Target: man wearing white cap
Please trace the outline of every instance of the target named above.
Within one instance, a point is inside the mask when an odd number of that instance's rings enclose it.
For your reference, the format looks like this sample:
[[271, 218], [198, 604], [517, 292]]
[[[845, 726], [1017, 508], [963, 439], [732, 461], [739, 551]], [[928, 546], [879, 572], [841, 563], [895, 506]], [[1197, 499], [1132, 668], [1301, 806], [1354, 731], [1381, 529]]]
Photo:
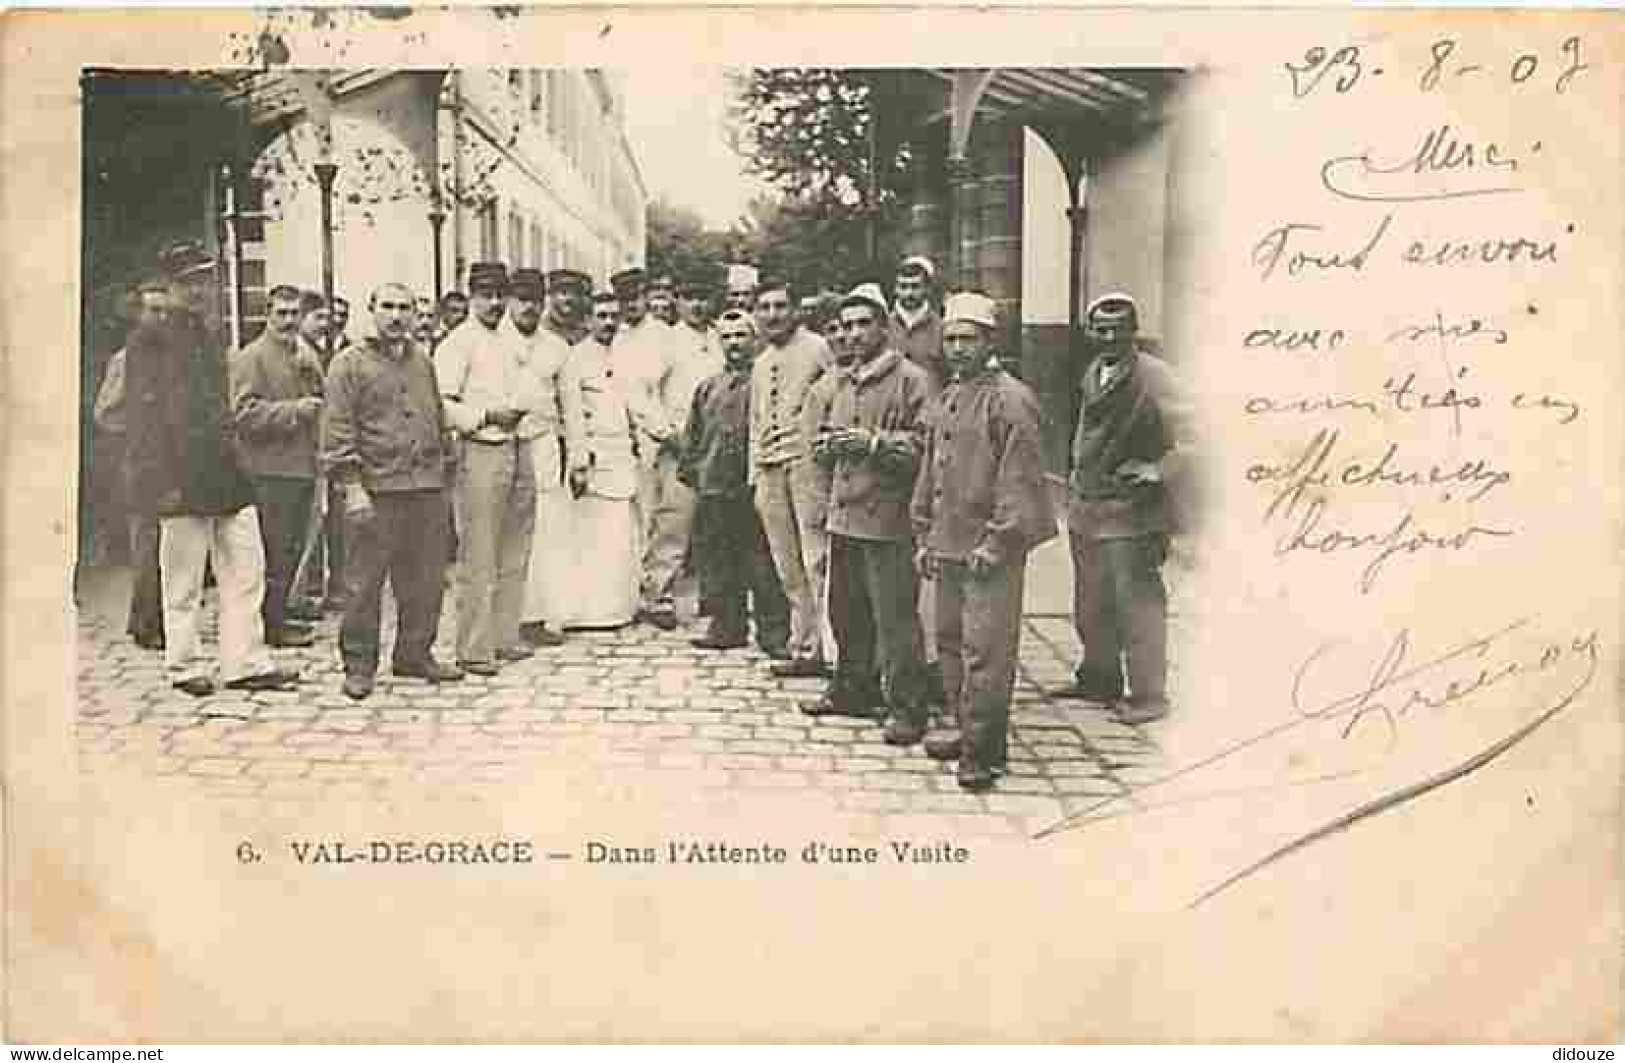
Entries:
[[725, 309], [751, 312], [754, 308], [754, 299], [759, 279], [759, 272], [755, 266], [744, 264], [729, 264], [726, 273]]
[[815, 445], [814, 455], [834, 469], [827, 524], [830, 535], [829, 611], [837, 645], [838, 667], [830, 689], [819, 703], [803, 708], [810, 715], [869, 716], [881, 704], [890, 709], [884, 737], [889, 744], [910, 745], [920, 741], [926, 729], [916, 577], [908, 509], [923, 440], [923, 414], [930, 388], [924, 371], [887, 345], [887, 303], [877, 284], [863, 284], [841, 301], [843, 339], [855, 356], [855, 365], [843, 376]]
[[1005, 766], [1010, 702], [1018, 656], [1025, 570], [1029, 551], [1057, 533], [1042, 467], [1038, 403], [1030, 389], [997, 366], [993, 348], [997, 325], [994, 302], [980, 293], [961, 293], [948, 299], [944, 311], [944, 352], [948, 381], [935, 407], [911, 503], [918, 574], [937, 585], [936, 631], [948, 707], [958, 726], [955, 733], [925, 742], [932, 758], [958, 761], [958, 783], [967, 790], [987, 790]]
[[1166, 594], [1161, 574], [1170, 526], [1166, 482], [1172, 476], [1184, 435], [1185, 407], [1171, 368], [1159, 359], [1136, 348], [1137, 306], [1129, 295], [1114, 292], [1092, 301], [1085, 314], [1086, 327], [1096, 353], [1083, 374], [1078, 422], [1072, 446], [1067, 520], [1074, 573], [1074, 622], [1085, 651], [1073, 684], [1056, 694], [1107, 703], [1126, 723], [1145, 723], [1166, 715]]
[[894, 289], [895, 305], [889, 317], [889, 337], [891, 346], [928, 373], [934, 392], [941, 389], [945, 380], [943, 353], [943, 318], [939, 316], [931, 302], [932, 287], [935, 280], [935, 266], [928, 257], [916, 255], [904, 258], [897, 270]]

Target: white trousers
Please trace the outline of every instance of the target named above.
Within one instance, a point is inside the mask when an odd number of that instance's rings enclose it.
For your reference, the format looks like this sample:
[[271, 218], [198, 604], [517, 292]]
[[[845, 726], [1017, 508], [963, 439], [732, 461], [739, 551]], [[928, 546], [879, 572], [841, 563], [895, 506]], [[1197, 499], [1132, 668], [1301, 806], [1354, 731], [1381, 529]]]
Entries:
[[162, 577], [165, 661], [172, 683], [209, 675], [200, 653], [200, 628], [205, 567], [211, 558], [219, 595], [219, 680], [224, 683], [269, 671], [272, 665], [265, 643], [261, 607], [265, 591], [265, 565], [257, 508], [249, 505], [231, 515], [161, 517], [160, 524], [160, 569]]

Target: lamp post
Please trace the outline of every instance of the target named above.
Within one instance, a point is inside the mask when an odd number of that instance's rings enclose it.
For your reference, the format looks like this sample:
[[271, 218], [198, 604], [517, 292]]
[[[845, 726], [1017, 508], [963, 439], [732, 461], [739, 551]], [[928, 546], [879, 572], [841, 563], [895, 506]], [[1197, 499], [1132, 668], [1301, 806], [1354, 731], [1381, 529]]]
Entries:
[[433, 199], [428, 215], [432, 229], [433, 247], [433, 285], [437, 307], [443, 295], [442, 230], [447, 217], [441, 198], [437, 193]]
[[[321, 262], [324, 301], [330, 314], [333, 302], [333, 252], [332, 192], [338, 168], [330, 159], [315, 163], [314, 168], [321, 190], [322, 257]], [[333, 335], [330, 327], [324, 338], [324, 354], [329, 361], [333, 354]]]

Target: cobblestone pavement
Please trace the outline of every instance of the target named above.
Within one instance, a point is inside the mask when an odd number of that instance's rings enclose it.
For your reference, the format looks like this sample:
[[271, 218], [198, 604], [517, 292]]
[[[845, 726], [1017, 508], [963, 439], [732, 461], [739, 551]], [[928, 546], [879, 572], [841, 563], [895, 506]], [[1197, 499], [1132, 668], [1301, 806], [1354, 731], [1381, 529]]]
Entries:
[[[920, 825], [922, 817], [950, 816], [960, 832], [1031, 833], [1084, 806], [1148, 780], [1159, 769], [1155, 727], [1122, 726], [1096, 705], [1048, 699], [1042, 691], [1066, 682], [1076, 645], [1065, 613], [1041, 612], [1026, 617], [1009, 755], [1009, 773], [991, 794], [971, 795], [959, 790], [950, 765], [938, 765], [919, 748], [888, 747], [872, 722], [805, 716], [798, 707], [821, 692], [821, 680], [774, 680], [756, 649], [716, 653], [690, 648], [698, 623], [667, 633], [641, 624], [618, 632], [573, 633], [567, 644], [505, 668], [499, 676], [436, 687], [387, 675], [388, 647], [375, 694], [359, 704], [342, 695], [334, 616], [320, 622], [316, 646], [277, 654], [305, 675], [298, 690], [191, 698], [164, 682], [161, 654], [138, 649], [122, 634], [123, 579], [114, 575], [80, 598], [77, 740], [83, 770], [94, 773], [110, 766], [190, 779], [205, 793], [252, 800], [379, 796], [401, 786], [476, 788], [522, 778], [552, 765], [613, 774], [618, 781], [646, 771], [700, 789], [738, 793], [797, 790], [842, 812], [864, 814], [884, 826]], [[450, 598], [437, 652], [447, 659], [455, 617]], [[1055, 582], [1037, 571], [1053, 605]], [[1046, 563], [1066, 579], [1064, 556]], [[386, 643], [394, 623], [386, 606]]]

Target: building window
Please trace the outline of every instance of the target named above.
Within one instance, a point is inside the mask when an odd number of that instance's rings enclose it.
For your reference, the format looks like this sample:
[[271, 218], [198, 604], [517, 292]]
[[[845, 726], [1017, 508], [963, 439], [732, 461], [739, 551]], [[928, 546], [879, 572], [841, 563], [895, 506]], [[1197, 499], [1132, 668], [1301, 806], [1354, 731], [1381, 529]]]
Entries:
[[497, 203], [494, 199], [484, 206], [480, 214], [479, 227], [479, 257], [481, 261], [495, 261], [498, 256], [497, 242], [498, 238]]
[[525, 225], [524, 220], [516, 209], [509, 215], [508, 252], [508, 260], [511, 266], [516, 268], [522, 264], [524, 259], [524, 245]]
[[544, 119], [544, 83], [543, 72], [536, 70], [531, 70], [528, 75], [530, 120], [533, 125], [540, 125]]
[[542, 260], [544, 244], [542, 231], [540, 223], [532, 222], [530, 229], [529, 256], [526, 264], [540, 268], [543, 264]]

